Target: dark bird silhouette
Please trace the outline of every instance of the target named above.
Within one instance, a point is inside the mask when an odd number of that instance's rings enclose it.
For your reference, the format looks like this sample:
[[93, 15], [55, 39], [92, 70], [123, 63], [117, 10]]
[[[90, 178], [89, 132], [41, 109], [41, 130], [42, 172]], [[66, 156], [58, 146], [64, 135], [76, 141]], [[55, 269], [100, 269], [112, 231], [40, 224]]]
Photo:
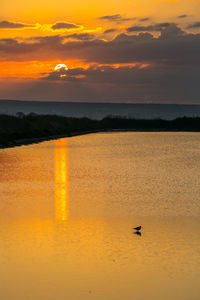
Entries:
[[138, 226], [138, 227], [133, 228], [134, 230], [139, 231], [141, 230], [142, 226]]

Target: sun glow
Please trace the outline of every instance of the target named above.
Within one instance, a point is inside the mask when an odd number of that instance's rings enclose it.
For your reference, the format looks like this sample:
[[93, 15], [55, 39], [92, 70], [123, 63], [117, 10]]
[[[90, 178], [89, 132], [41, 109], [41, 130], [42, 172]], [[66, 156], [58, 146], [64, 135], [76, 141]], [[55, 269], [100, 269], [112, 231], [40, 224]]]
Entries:
[[61, 70], [62, 69], [68, 70], [68, 67], [64, 64], [59, 64], [55, 66], [54, 70], [57, 71]]

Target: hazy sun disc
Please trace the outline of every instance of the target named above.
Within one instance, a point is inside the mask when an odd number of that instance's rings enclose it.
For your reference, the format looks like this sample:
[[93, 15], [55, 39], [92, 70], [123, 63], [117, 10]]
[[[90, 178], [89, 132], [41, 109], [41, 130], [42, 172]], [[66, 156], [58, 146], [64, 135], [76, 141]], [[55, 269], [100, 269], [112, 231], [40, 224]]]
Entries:
[[61, 69], [69, 70], [68, 69], [68, 67], [64, 64], [59, 64], [55, 66], [54, 70], [57, 71]]

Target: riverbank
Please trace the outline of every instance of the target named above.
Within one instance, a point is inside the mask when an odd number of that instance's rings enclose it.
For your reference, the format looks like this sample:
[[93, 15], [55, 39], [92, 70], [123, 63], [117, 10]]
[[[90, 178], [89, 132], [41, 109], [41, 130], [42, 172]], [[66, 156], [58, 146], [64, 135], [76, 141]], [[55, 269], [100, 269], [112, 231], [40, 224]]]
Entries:
[[64, 138], [69, 138], [71, 137], [83, 135], [95, 133], [100, 132], [98, 131], [90, 131], [86, 132], [79, 132], [73, 133], [69, 135], [57, 135], [45, 137], [36, 138], [18, 139], [8, 143], [10, 144], [3, 146], [5, 145], [0, 145], [0, 149], [10, 148], [15, 147], [23, 146], [32, 144], [36, 144], [41, 142], [53, 140]]
[[30, 115], [20, 117], [5, 115], [0, 115], [0, 147], [1, 149], [46, 141], [56, 139], [100, 132], [132, 131], [149, 132], [164, 132], [168, 131], [173, 132], [179, 131], [186, 132], [200, 132], [200, 118], [180, 118], [173, 120], [151, 119], [153, 120], [145, 119], [132, 119], [109, 116], [101, 120], [93, 120], [86, 118], [71, 118], [52, 115], [44, 115], [28, 114]]

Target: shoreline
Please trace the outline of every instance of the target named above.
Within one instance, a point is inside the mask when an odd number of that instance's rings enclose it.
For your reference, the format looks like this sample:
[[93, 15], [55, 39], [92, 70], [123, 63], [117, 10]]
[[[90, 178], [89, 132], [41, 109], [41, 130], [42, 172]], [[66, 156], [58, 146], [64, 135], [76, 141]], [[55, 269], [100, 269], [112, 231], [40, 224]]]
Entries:
[[95, 133], [100, 132], [98, 131], [89, 131], [87, 132], [78, 132], [66, 135], [55, 135], [47, 137], [33, 138], [18, 139], [13, 141], [14, 142], [9, 142], [9, 145], [3, 146], [4, 145], [0, 145], [0, 149], [4, 149], [23, 146], [34, 144], [36, 144], [47, 141], [55, 140], [63, 138], [68, 138], [76, 136], [78, 136]]
[[164, 132], [168, 133], [173, 132], [180, 132], [195, 133], [193, 132], [199, 133], [200, 131], [198, 130], [182, 130], [176, 129], [170, 130], [152, 129], [148, 130], [140, 129], [142, 130], [136, 129], [112, 129], [106, 130], [97, 130], [80, 132], [76, 132], [68, 134], [58, 135], [54, 135], [47, 137], [29, 138], [21, 139], [17, 139], [11, 142], [9, 142], [9, 145], [0, 145], [0, 150], [3, 149], [18, 147], [22, 146], [26, 146], [34, 144], [37, 144], [42, 142], [55, 140], [64, 138], [68, 138], [78, 136], [91, 134], [98, 133], [106, 133], [125, 132], [141, 132], [145, 133]]

